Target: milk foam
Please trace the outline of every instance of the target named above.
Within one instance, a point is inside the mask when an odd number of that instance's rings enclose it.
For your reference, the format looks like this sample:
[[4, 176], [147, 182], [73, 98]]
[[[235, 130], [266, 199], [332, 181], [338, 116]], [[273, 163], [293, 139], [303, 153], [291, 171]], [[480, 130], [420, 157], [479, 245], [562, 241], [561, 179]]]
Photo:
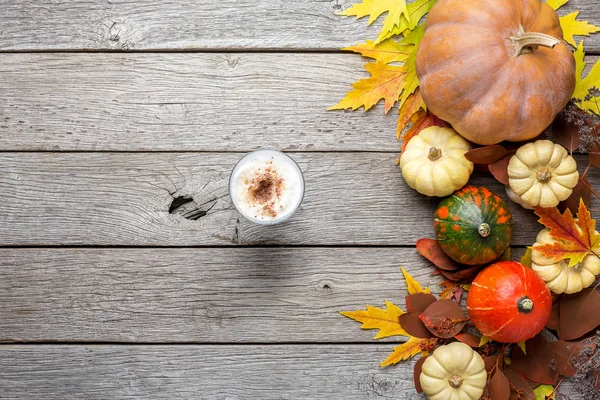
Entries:
[[[230, 178], [230, 196], [235, 206], [242, 215], [251, 220], [260, 223], [273, 223], [282, 221], [291, 216], [301, 203], [304, 192], [304, 181], [302, 173], [296, 163], [286, 155], [277, 151], [267, 150], [259, 150], [245, 156], [235, 167]], [[265, 183], [265, 176], [276, 188], [264, 192], [272, 195], [257, 196], [257, 190], [261, 182]], [[269, 201], [264, 201], [266, 197]]]

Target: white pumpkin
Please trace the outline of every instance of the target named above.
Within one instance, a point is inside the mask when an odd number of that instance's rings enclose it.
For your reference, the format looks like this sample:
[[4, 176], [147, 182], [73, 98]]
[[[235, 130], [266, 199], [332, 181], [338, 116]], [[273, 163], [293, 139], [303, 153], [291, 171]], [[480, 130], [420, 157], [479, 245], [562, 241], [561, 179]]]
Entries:
[[520, 198], [523, 202], [531, 206], [554, 207], [570, 196], [579, 179], [579, 175], [575, 159], [569, 155], [565, 148], [548, 140], [540, 140], [521, 146], [510, 160], [508, 168], [509, 186]]
[[433, 126], [422, 130], [419, 134], [410, 140], [400, 158], [400, 165], [404, 179], [410, 187], [427, 196], [446, 196], [463, 187], [467, 183], [475, 165], [465, 158], [464, 154], [472, 148], [469, 142], [467, 141], [451, 128]]
[[487, 379], [487, 375], [483, 358], [466, 344], [459, 342], [455, 342], [438, 347], [423, 363], [420, 381], [423, 391], [430, 400], [477, 400], [483, 394]]
[[510, 186], [506, 185], [505, 188], [506, 193], [508, 198], [512, 201], [524, 208], [529, 210], [533, 209], [533, 207], [523, 201], [520, 197], [520, 196], [515, 193], [510, 187]]
[[[552, 292], [557, 294], [564, 293], [568, 294], [578, 292], [590, 286], [595, 280], [596, 275], [600, 274], [600, 259], [594, 254], [590, 254], [585, 257], [582, 262], [572, 267], [567, 266], [569, 265], [568, 259], [555, 262], [544, 256], [536, 249], [536, 245], [549, 244], [559, 242], [550, 235], [550, 229], [544, 228], [538, 235], [535, 243], [532, 247], [531, 260], [532, 258], [532, 269], [538, 273]], [[597, 253], [600, 253], [599, 247]]]

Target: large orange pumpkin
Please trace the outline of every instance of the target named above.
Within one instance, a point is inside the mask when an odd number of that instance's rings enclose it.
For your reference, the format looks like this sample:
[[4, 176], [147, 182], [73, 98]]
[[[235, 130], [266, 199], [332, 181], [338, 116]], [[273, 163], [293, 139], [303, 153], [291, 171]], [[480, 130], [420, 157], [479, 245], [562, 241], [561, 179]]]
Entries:
[[482, 334], [500, 342], [514, 343], [529, 339], [538, 334], [545, 326], [550, 316], [552, 305], [552, 301], [550, 292], [542, 278], [533, 270], [513, 261], [503, 261], [492, 264], [481, 271], [472, 282], [467, 298], [467, 310], [472, 323]]
[[468, 140], [483, 145], [493, 144], [503, 141], [523, 141], [537, 136], [551, 123], [558, 112], [563, 109], [570, 99], [575, 87], [575, 60], [563, 38], [559, 20], [554, 10], [539, 0], [440, 0], [432, 9], [426, 21], [425, 33], [419, 45], [416, 61], [416, 67], [422, 96], [429, 110], [452, 125], [455, 130]]

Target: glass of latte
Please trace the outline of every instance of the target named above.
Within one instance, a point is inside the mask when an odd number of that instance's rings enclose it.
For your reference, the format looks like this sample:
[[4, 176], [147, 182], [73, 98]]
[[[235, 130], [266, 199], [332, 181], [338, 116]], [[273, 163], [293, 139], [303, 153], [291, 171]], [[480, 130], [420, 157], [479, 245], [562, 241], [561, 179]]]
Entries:
[[243, 216], [251, 221], [259, 224], [268, 225], [280, 223], [290, 218], [300, 205], [304, 195], [304, 179], [301, 171], [297, 164], [288, 156], [281, 152], [273, 150], [258, 150], [244, 156], [236, 165], [231, 174], [229, 184], [229, 193], [235, 207]]

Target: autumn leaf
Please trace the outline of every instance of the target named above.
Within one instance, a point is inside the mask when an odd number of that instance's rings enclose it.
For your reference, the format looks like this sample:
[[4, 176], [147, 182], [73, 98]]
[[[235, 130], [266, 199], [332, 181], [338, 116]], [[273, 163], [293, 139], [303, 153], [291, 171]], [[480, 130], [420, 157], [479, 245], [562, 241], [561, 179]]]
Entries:
[[532, 268], [532, 249], [529, 247], [528, 247], [524, 255], [521, 257], [520, 262], [520, 263], [529, 268]]
[[420, 133], [424, 129], [431, 126], [448, 126], [445, 122], [430, 112], [426, 112], [425, 110], [419, 110], [411, 116], [409, 122], [412, 126], [402, 135], [401, 139], [403, 140], [401, 151], [404, 151], [408, 143], [412, 138]]
[[431, 293], [429, 288], [427, 286], [424, 290], [421, 286], [404, 268], [400, 267], [405, 279], [407, 285], [407, 289], [409, 293], [409, 294], [422, 293]]
[[391, 109], [397, 100], [402, 90], [404, 79], [406, 75], [406, 67], [389, 65], [379, 62], [374, 63], [368, 63], [363, 67], [372, 75], [369, 78], [360, 80], [352, 85], [354, 89], [350, 92], [337, 104], [329, 109], [330, 110], [351, 108], [353, 111], [364, 105], [365, 112], [373, 106], [381, 99], [385, 99], [385, 114]]
[[395, 62], [400, 62], [404, 63], [413, 52], [413, 45], [407, 45], [401, 44], [391, 38], [380, 43], [368, 40], [365, 43], [361, 43], [356, 45], [344, 48], [342, 50], [352, 51], [361, 54], [362, 56], [374, 59], [380, 63], [389, 64]]
[[490, 337], [483, 335], [480, 340], [479, 345], [479, 347], [481, 347], [486, 344], [492, 341], [492, 339]]
[[569, 0], [547, 0], [547, 4], [555, 10], [559, 9], [561, 7], [566, 4]]
[[399, 320], [400, 315], [405, 314], [402, 310], [391, 302], [385, 301], [386, 309], [384, 309], [368, 305], [366, 306], [366, 310], [340, 312], [340, 314], [362, 323], [361, 329], [379, 329], [379, 331], [373, 339], [378, 339], [393, 336], [410, 336], [401, 326]]
[[600, 115], [600, 97], [594, 89], [598, 90], [600, 85], [600, 61], [597, 61], [594, 65], [591, 70], [584, 79], [582, 75], [586, 65], [587, 64], [584, 59], [585, 55], [583, 48], [583, 41], [581, 41], [577, 47], [574, 53], [576, 64], [576, 86], [572, 98], [577, 100], [576, 101], [577, 106], [583, 110]]
[[600, 32], [600, 27], [591, 24], [586, 21], [577, 21], [576, 19], [580, 11], [576, 11], [559, 18], [561, 27], [562, 27], [564, 39], [570, 44], [575, 47], [577, 46], [573, 36], [588, 36], [592, 33]]
[[382, 367], [395, 364], [401, 361], [406, 360], [422, 352], [422, 343], [429, 339], [422, 339], [411, 337], [408, 341], [397, 346], [393, 349], [393, 353], [386, 358], [379, 366]]
[[518, 347], [520, 348], [524, 355], [525, 354], [526, 356], [526, 341], [520, 341], [522, 342], [517, 342]]
[[426, 106], [418, 88], [413, 93], [409, 95], [405, 101], [399, 109], [399, 115], [397, 131], [397, 136], [399, 139], [402, 132], [410, 120], [412, 116], [420, 110], [426, 110]]
[[569, 259], [569, 266], [572, 267], [582, 262], [585, 257], [592, 252], [600, 257], [600, 234], [595, 233], [595, 227], [596, 221], [592, 219], [589, 211], [582, 200], [580, 200], [577, 222], [573, 217], [571, 212], [568, 208], [562, 215], [556, 207], [550, 208], [535, 207], [535, 213], [540, 217], [539, 222], [550, 229], [550, 235], [558, 241], [554, 243], [548, 243], [541, 245], [533, 245], [534, 249], [555, 262], [565, 259]]
[[555, 398], [554, 396], [555, 390], [553, 386], [548, 384], [542, 384], [538, 386], [533, 390], [535, 396], [535, 400], [551, 400]]
[[382, 32], [377, 40], [379, 42], [387, 39], [393, 36], [402, 35], [406, 36], [407, 32], [411, 31], [416, 27], [423, 16], [428, 13], [438, 0], [417, 0], [412, 3], [408, 4], [407, 7], [409, 18], [401, 16], [399, 24], [394, 27], [387, 33]]
[[[401, 24], [402, 18], [410, 22], [411, 18], [409, 14], [407, 5], [405, 0], [363, 0], [362, 3], [355, 4], [341, 13], [339, 15], [354, 16], [358, 19], [362, 18], [368, 15], [369, 19], [368, 24], [372, 24], [381, 14], [388, 13], [384, 20], [381, 35], [383, 37], [389, 34], [393, 29]], [[384, 41], [378, 39], [378, 42]]]

